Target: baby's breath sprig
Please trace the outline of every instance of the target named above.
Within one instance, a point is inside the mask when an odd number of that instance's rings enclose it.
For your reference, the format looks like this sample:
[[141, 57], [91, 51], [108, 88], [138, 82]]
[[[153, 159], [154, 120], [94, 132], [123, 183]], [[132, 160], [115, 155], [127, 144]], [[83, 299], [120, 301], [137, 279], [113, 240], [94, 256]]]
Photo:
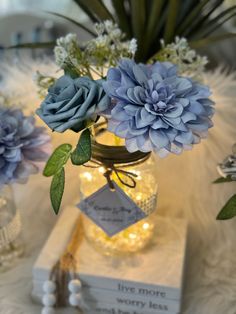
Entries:
[[97, 34], [97, 37], [88, 41], [80, 46], [76, 34], [70, 34], [57, 40], [57, 45], [54, 50], [57, 65], [67, 73], [78, 76], [82, 76], [86, 75], [92, 77], [96, 76], [102, 79], [106, 74], [106, 70], [112, 66], [116, 66], [119, 60], [124, 57], [133, 58], [137, 49], [137, 42], [135, 38], [127, 41], [125, 39], [125, 34], [116, 26], [118, 25], [108, 20], [101, 23], [97, 23], [94, 27]]
[[192, 77], [196, 79], [201, 79], [204, 71], [205, 71], [205, 67], [208, 62], [207, 56], [201, 56], [197, 54], [195, 50], [191, 49], [188, 43], [187, 39], [183, 38], [176, 37], [174, 42], [170, 44], [166, 45], [165, 44], [164, 40], [161, 40], [162, 49], [151, 59], [155, 61], [157, 60], [160, 61], [168, 61], [173, 63], [178, 66], [178, 73], [185, 76]]

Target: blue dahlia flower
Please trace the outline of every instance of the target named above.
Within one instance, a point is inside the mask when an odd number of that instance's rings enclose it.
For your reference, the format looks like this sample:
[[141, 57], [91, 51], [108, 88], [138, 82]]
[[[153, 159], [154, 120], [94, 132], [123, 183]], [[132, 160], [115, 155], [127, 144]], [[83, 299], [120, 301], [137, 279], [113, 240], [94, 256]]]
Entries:
[[18, 109], [14, 109], [0, 108], [0, 187], [5, 184], [13, 183], [18, 180], [25, 181], [30, 174], [36, 173], [39, 171], [40, 163], [44, 161], [48, 158], [49, 141], [50, 137], [46, 132], [44, 128], [35, 126], [35, 119], [31, 116], [27, 117], [23, 115], [22, 111]]
[[117, 68], [111, 68], [108, 72], [107, 81], [103, 83], [104, 90], [112, 99], [113, 105], [111, 109], [108, 113], [109, 119], [108, 129], [120, 137], [125, 139], [126, 147], [129, 152], [140, 151], [144, 152], [155, 151], [161, 156], [165, 156], [170, 152], [177, 153], [181, 153], [183, 149], [190, 149], [193, 144], [199, 143], [201, 138], [205, 137], [209, 128], [213, 126], [211, 119], [214, 112], [213, 105], [215, 104], [209, 99], [210, 93], [209, 88], [196, 82], [189, 78], [178, 76], [176, 66], [167, 62], [157, 62], [152, 65], [136, 64], [132, 59], [122, 59]]

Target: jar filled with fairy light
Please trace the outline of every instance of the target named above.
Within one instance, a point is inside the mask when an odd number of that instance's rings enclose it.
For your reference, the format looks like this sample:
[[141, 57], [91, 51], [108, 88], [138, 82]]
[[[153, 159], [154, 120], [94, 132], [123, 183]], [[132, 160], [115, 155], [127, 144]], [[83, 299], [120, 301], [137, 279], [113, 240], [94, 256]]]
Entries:
[[105, 132], [102, 136], [96, 137], [96, 141], [92, 142], [92, 157], [91, 162], [80, 168], [80, 195], [82, 199], [90, 196], [107, 183], [107, 170], [109, 169], [111, 173], [110, 177], [122, 190], [145, 214], [144, 218], [112, 236], [107, 235], [102, 229], [83, 213], [83, 224], [85, 236], [90, 243], [101, 252], [106, 255], [133, 253], [145, 248], [150, 242], [154, 233], [155, 221], [155, 212], [157, 205], [157, 190], [156, 163], [153, 154], [139, 152], [129, 153], [121, 141], [109, 132]]

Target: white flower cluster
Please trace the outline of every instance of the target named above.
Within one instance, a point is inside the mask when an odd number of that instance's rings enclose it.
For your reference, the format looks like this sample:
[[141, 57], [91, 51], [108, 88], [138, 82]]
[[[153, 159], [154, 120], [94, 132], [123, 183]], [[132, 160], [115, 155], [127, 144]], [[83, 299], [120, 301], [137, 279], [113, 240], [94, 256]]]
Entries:
[[106, 55], [109, 54], [110, 61], [113, 57], [115, 62], [117, 58], [128, 57], [134, 57], [137, 49], [137, 39], [132, 39], [124, 42], [125, 35], [119, 28], [117, 24], [109, 20], [103, 21], [105, 22], [95, 24], [95, 30], [98, 36], [94, 39], [88, 42], [87, 47], [88, 52], [93, 55], [97, 55], [99, 49], [101, 51]]
[[207, 56], [201, 56], [197, 54], [195, 50], [191, 49], [189, 45], [187, 39], [183, 38], [176, 37], [174, 42], [165, 46], [164, 40], [161, 40], [162, 50], [157, 54], [157, 59], [161, 61], [169, 61], [177, 65], [178, 65], [178, 70], [179, 74], [191, 77], [198, 79], [201, 79], [202, 75], [205, 70], [205, 67], [208, 62]]
[[137, 42], [135, 38], [128, 41], [124, 40], [125, 34], [119, 29], [117, 24], [116, 24], [111, 21], [107, 20], [101, 23], [95, 24], [95, 30], [97, 34], [96, 38], [92, 39], [87, 42], [80, 45], [76, 34], [70, 34], [57, 40], [57, 44], [54, 49], [56, 64], [62, 69], [68, 72], [78, 75], [84, 75], [93, 76], [93, 74], [104, 76], [107, 68], [111, 66], [116, 66], [121, 57], [126, 57], [133, 58], [137, 49]]
[[78, 65], [78, 57], [77, 59], [78, 49], [79, 45], [77, 36], [78, 35], [69, 33], [69, 34], [64, 37], [58, 38], [56, 44], [57, 42], [56, 48], [55, 46], [54, 51], [56, 63], [60, 68], [64, 68], [71, 65], [76, 66]]

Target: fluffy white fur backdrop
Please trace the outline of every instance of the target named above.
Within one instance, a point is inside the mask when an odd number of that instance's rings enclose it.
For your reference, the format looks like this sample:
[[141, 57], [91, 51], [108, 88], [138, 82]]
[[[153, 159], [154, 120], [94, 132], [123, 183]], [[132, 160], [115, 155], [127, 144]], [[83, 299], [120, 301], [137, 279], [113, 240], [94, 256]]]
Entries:
[[[216, 113], [214, 117], [214, 127], [210, 130], [208, 139], [194, 147], [192, 151], [188, 151], [179, 156], [172, 155], [158, 161], [159, 201], [159, 213], [163, 215], [185, 217], [189, 220], [189, 236], [184, 287], [184, 293], [182, 314], [236, 314], [236, 254], [235, 249], [236, 227], [236, 218], [230, 221], [219, 222], [215, 220], [216, 215], [229, 197], [235, 192], [236, 184], [232, 183], [213, 185], [212, 181], [218, 177], [216, 166], [225, 156], [231, 152], [231, 146], [236, 140], [236, 76], [219, 68], [214, 71], [205, 74], [205, 83], [210, 85], [213, 93], [212, 97], [216, 104]], [[32, 304], [29, 296], [31, 287], [31, 267], [56, 218], [49, 211], [49, 203], [45, 196], [48, 191], [49, 181], [39, 175], [30, 180], [28, 187], [19, 185], [16, 189], [16, 195], [22, 211], [23, 222], [25, 227], [24, 232], [27, 248], [27, 255], [22, 263], [11, 272], [0, 276], [0, 314], [35, 314], [40, 312], [40, 307]], [[45, 74], [57, 74], [55, 65], [50, 62], [25, 62], [20, 66], [1, 65], [0, 71], [4, 76], [4, 80], [0, 85], [0, 89], [12, 97], [14, 102], [21, 102], [27, 110], [32, 111], [36, 108], [40, 101], [37, 96], [35, 85], [31, 78], [36, 69]], [[76, 180], [73, 170], [69, 169], [67, 179], [73, 183], [66, 191], [65, 203], [72, 203], [77, 191]], [[53, 133], [53, 141], [55, 145], [64, 141], [75, 140], [75, 135], [70, 134], [58, 135]], [[31, 201], [31, 193], [37, 193], [35, 200]], [[74, 313], [67, 310], [57, 313]]]

